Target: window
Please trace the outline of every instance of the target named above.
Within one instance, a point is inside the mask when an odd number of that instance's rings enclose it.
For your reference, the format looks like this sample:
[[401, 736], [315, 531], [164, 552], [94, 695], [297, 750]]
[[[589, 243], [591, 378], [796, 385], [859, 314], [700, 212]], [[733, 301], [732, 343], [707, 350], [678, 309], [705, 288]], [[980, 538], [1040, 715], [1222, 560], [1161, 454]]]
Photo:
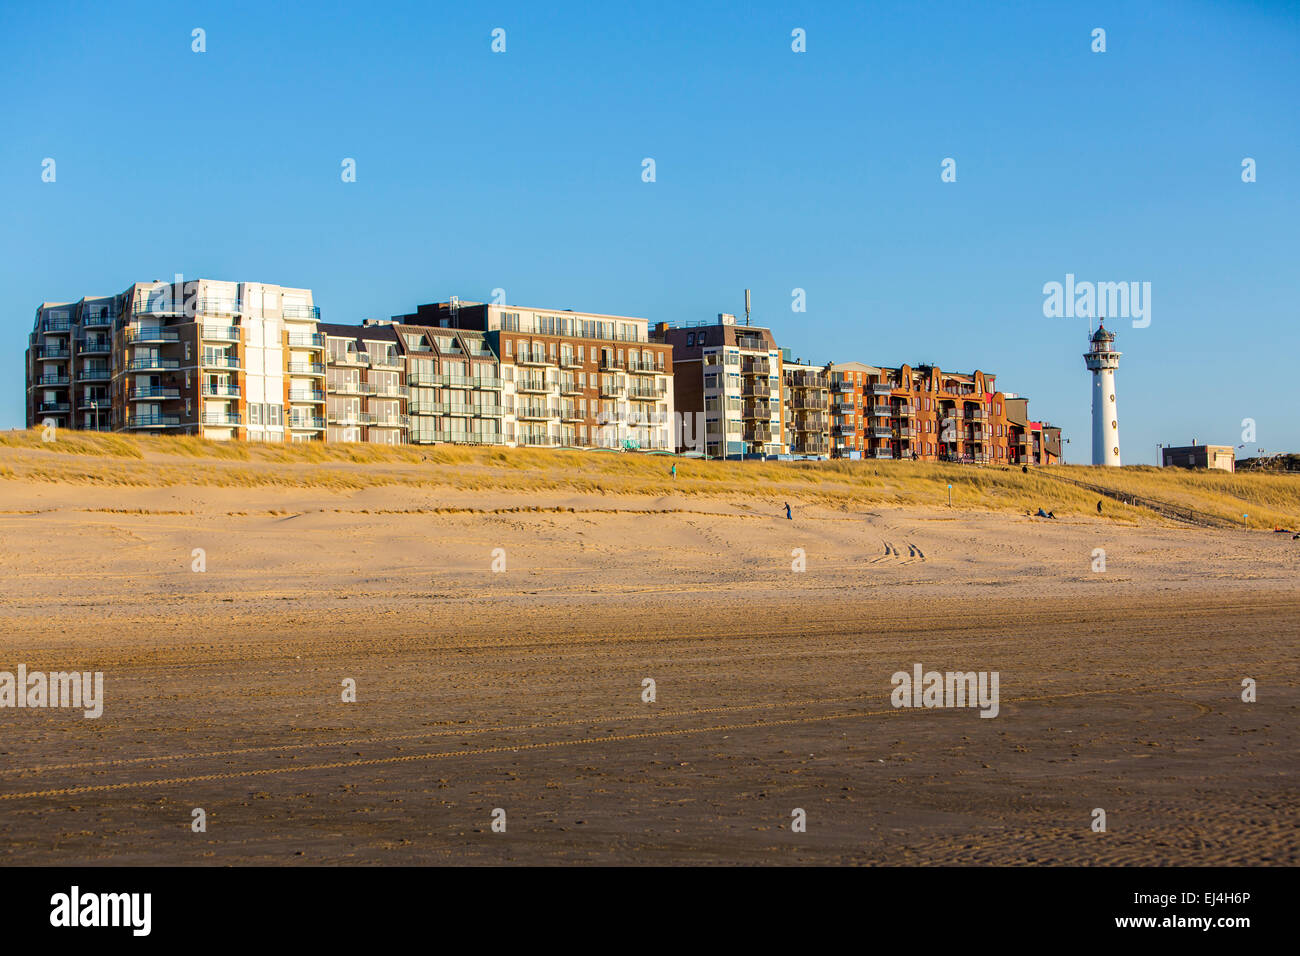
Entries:
[[249, 425], [261, 425], [261, 405], [251, 403], [248, 405]]
[[504, 353], [506, 357], [511, 357], [513, 353], [512, 352], [512, 341], [507, 338], [504, 342], [505, 349]]

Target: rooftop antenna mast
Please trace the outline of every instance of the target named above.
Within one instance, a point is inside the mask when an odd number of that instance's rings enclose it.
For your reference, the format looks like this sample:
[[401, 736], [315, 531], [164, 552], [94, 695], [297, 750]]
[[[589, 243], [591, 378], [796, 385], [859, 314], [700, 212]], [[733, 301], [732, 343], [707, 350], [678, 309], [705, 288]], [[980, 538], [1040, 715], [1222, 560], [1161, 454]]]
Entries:
[[751, 291], [747, 288], [745, 291], [745, 322], [746, 326], [750, 326], [751, 300]]

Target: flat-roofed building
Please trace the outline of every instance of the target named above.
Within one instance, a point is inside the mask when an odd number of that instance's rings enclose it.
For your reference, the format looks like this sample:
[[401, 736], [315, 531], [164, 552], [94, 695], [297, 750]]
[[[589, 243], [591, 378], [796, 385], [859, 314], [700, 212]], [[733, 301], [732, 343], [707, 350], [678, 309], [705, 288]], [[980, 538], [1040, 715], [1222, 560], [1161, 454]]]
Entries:
[[[732, 458], [777, 456], [784, 452], [781, 353], [769, 328], [736, 324], [735, 316], [722, 312], [714, 322], [657, 323], [652, 337], [672, 348], [673, 382], [676, 406], [683, 420], [677, 451], [702, 450], [707, 456]], [[697, 434], [700, 421], [704, 427], [703, 439]]]
[[782, 350], [782, 396], [784, 432], [784, 444], [789, 455], [828, 457], [830, 453], [829, 379], [824, 368], [799, 361], [791, 361]]
[[674, 402], [672, 349], [650, 339], [645, 318], [453, 300], [418, 306], [417, 312], [395, 318], [406, 325], [478, 331], [500, 362], [503, 440], [506, 445], [641, 450], [673, 450]]
[[1214, 469], [1235, 472], [1235, 449], [1230, 445], [1193, 444], [1188, 446], [1171, 446], [1162, 448], [1162, 467], [1201, 468]]
[[135, 283], [117, 296], [84, 299], [76, 303], [45, 303], [39, 308], [28, 352], [28, 426], [51, 419], [64, 427], [196, 435], [217, 440], [242, 439], [262, 441], [319, 440], [323, 430], [312, 427], [294, 428], [285, 412], [292, 407], [290, 395], [310, 394], [304, 404], [319, 408], [324, 377], [323, 341], [315, 330], [319, 316], [310, 290], [259, 283], [201, 279], [185, 281], [179, 277], [174, 282]]

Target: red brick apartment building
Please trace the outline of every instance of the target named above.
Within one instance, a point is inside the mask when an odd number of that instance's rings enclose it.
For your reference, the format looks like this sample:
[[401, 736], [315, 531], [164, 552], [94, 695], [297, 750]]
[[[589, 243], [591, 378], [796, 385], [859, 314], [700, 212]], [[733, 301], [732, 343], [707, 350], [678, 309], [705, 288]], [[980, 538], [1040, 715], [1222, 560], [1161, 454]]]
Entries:
[[827, 376], [830, 384], [831, 448], [833, 458], [851, 458], [941, 460], [1012, 464], [1020, 461], [1020, 446], [1013, 447], [1005, 396], [996, 389], [995, 375], [977, 370], [969, 374], [944, 372], [935, 365], [878, 367], [852, 362], [827, 365]]

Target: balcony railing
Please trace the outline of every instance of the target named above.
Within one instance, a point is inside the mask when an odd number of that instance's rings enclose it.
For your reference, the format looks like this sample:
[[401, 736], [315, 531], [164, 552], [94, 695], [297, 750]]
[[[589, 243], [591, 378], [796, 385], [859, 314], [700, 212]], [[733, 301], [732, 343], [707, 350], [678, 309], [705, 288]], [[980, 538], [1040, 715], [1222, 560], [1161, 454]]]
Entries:
[[70, 406], [69, 402], [43, 402], [38, 405], [38, 411], [43, 412], [63, 412], [70, 411]]
[[82, 354], [90, 354], [94, 353], [101, 354], [111, 352], [111, 342], [106, 338], [99, 339], [86, 339], [81, 341], [78, 345], [78, 351]]
[[62, 385], [67, 385], [71, 382], [67, 375], [47, 375], [37, 376], [33, 381], [33, 385], [43, 385], [47, 386]]
[[561, 395], [576, 395], [581, 394], [585, 391], [585, 387], [578, 385], [576, 380], [569, 378], [561, 379], [560, 388]]
[[51, 347], [39, 347], [36, 351], [36, 357], [43, 360], [60, 359], [68, 359], [71, 355], [71, 351], [69, 348]]
[[71, 320], [65, 319], [46, 319], [41, 323], [40, 330], [46, 332], [52, 332], [57, 333], [70, 331], [72, 326]]
[[519, 405], [516, 409], [516, 417], [520, 419], [549, 419], [557, 416], [557, 412], [547, 406], [531, 405]]
[[127, 397], [128, 401], [179, 399], [180, 395], [180, 388], [157, 386], [138, 386], [130, 391]]
[[94, 328], [110, 326], [116, 317], [116, 313], [107, 311], [100, 311], [87, 314], [82, 319], [82, 326], [86, 328]]
[[287, 336], [288, 346], [296, 348], [323, 349], [326, 347], [326, 340], [324, 334], [312, 334], [290, 333]]
[[875, 396], [885, 396], [890, 395], [893, 389], [893, 385], [886, 383], [872, 383], [869, 387], [870, 393]]
[[110, 370], [106, 367], [102, 368], [86, 368], [77, 374], [77, 379], [79, 382], [92, 381], [106, 381], [110, 379], [111, 375]]
[[562, 351], [560, 355], [560, 361], [559, 363], [562, 368], [581, 368], [584, 363], [578, 359], [574, 353], [566, 353]]
[[559, 445], [560, 441], [559, 436], [550, 435], [528, 434], [523, 434], [519, 436], [519, 444], [532, 447], [551, 447]]
[[239, 369], [239, 361], [238, 357], [225, 355], [206, 353], [201, 360], [204, 367], [216, 368]]
[[304, 319], [319, 320], [320, 316], [320, 308], [315, 306], [295, 305], [284, 305], [282, 314], [284, 318], [293, 319]]
[[323, 377], [325, 374], [325, 365], [318, 363], [299, 363], [291, 362], [288, 366], [288, 373], [296, 375], [306, 375]]
[[225, 341], [239, 341], [241, 337], [240, 328], [236, 326], [205, 325], [201, 326], [201, 335], [204, 340]]
[[291, 403], [323, 403], [325, 400], [325, 392], [317, 390], [307, 391], [296, 391], [290, 390], [288, 398]]
[[651, 363], [635, 363], [629, 362], [627, 366], [627, 371], [632, 374], [649, 375], [662, 374], [664, 369]]
[[307, 430], [321, 430], [325, 428], [326, 424], [325, 418], [318, 416], [298, 416], [290, 415], [288, 418], [288, 427], [292, 429]]
[[130, 360], [124, 365], [127, 371], [177, 369], [181, 366], [179, 360], [153, 357], [138, 357]]
[[180, 416], [174, 415], [150, 414], [144, 415], [127, 416], [125, 423], [127, 428], [171, 427], [180, 425]]
[[84, 410], [106, 409], [111, 408], [112, 404], [111, 399], [105, 398], [84, 398], [78, 404], [78, 410]]
[[882, 417], [887, 418], [891, 416], [891, 407], [888, 405], [873, 405], [870, 409], [870, 415], [874, 417]]
[[666, 397], [666, 389], [662, 389], [649, 386], [644, 386], [632, 385], [628, 387], [627, 394], [630, 399], [656, 401]]
[[892, 437], [892, 430], [887, 426], [872, 426], [869, 431], [870, 435], [875, 438], [888, 438]]
[[521, 392], [544, 392], [549, 391], [550, 387], [544, 379], [536, 377], [521, 377], [516, 384], [516, 391]]
[[599, 395], [606, 397], [614, 397], [622, 395], [625, 391], [625, 386], [620, 384], [602, 382], [599, 387]]
[[236, 413], [231, 413], [213, 412], [205, 411], [202, 415], [202, 424], [215, 426], [232, 425], [236, 426], [240, 424], [240, 416]]
[[124, 333], [125, 342], [129, 344], [155, 342], [176, 342], [180, 340], [179, 331], [172, 329], [166, 329], [147, 327], [139, 327], [133, 326], [126, 329]]
[[238, 398], [240, 395], [240, 389], [237, 385], [221, 384], [217, 385], [209, 384], [203, 384], [201, 387], [201, 395], [207, 397], [217, 397]]

